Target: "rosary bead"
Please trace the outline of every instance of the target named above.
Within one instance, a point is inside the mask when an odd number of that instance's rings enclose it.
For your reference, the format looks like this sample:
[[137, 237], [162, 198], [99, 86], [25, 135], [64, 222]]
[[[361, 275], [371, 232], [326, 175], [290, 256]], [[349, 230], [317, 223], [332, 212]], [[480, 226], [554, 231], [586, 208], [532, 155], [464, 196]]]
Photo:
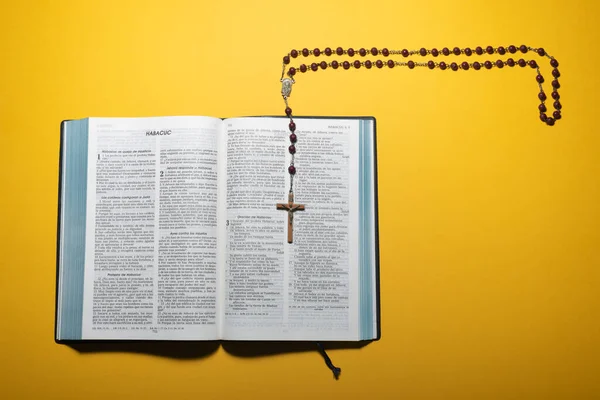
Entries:
[[468, 56], [471, 56], [472, 54], [472, 50], [468, 47], [464, 49], [464, 54]]
[[450, 50], [446, 47], [445, 46], [442, 50], [442, 54], [445, 56], [448, 56], [450, 54]]
[[518, 65], [521, 67], [525, 67], [527, 64], [527, 62], [523, 59], [519, 59], [518, 61]]
[[312, 63], [311, 66], [311, 70], [313, 71], [317, 71], [319, 66], [318, 65], [317, 63]]
[[439, 68], [442, 70], [446, 70], [447, 66], [447, 64], [446, 63], [442, 61], [442, 62], [439, 63]]
[[288, 117], [290, 117], [292, 113], [292, 109], [290, 107], [286, 107], [285, 112]]
[[331, 63], [331, 67], [334, 69], [337, 69], [339, 66], [339, 62], [335, 60], [334, 59]]
[[305, 73], [307, 70], [307, 66], [305, 64], [301, 64], [299, 67], [300, 72]]
[[313, 51], [314, 56], [318, 57], [318, 55], [319, 57], [321, 53], [320, 49], [316, 48]]
[[559, 100], [560, 98], [560, 93], [559, 95], [558, 91], [554, 90], [551, 94], [551, 95], [554, 100]]
[[498, 54], [503, 55], [506, 53], [506, 49], [503, 47], [501, 46], [497, 48], [497, 50]]
[[498, 68], [503, 68], [504, 64], [502, 60], [497, 60], [495, 63]]
[[557, 81], [556, 79], [552, 81], [552, 87], [556, 89], [560, 88], [560, 84], [558, 80]]
[[359, 69], [361, 66], [361, 64], [359, 60], [355, 60], [357, 61], [354, 61], [353, 66], [354, 64], [354, 68]]
[[390, 68], [394, 68], [395, 64], [393, 60], [388, 60], [387, 62], [387, 66]]
[[430, 60], [427, 64], [429, 69], [434, 69], [435, 67], [435, 62]]
[[527, 46], [523, 45], [522, 44], [519, 48], [519, 50], [523, 53], [527, 53], [528, 51], [528, 50]]
[[538, 48], [537, 50], [537, 54], [540, 56], [545, 56], [545, 54], [546, 54], [544, 49], [542, 48]]
[[474, 62], [473, 64], [473, 68], [476, 70], [480, 70], [481, 66], [482, 65], [478, 62]]
[[425, 48], [421, 48], [419, 51], [419, 54], [422, 56], [426, 56], [427, 54], [427, 50]]
[[559, 65], [558, 61], [556, 59], [552, 58], [550, 62], [550, 64], [553, 68], [557, 68]]
[[408, 64], [407, 62], [409, 69], [413, 69], [415, 67], [415, 63], [411, 60], [412, 61], [408, 61]]
[[555, 120], [557, 120], [561, 119], [562, 116], [560, 111], [558, 111], [558, 110], [553, 112], [553, 118], [554, 116]]
[[389, 56], [389, 50], [387, 48], [383, 48], [381, 51], [382, 55], [386, 57]]
[[289, 129], [291, 132], [295, 132], [296, 128], [296, 125], [293, 121], [289, 123]]
[[461, 53], [461, 51], [459, 47], [454, 47], [453, 50], [453, 54], [456, 55], [460, 55]]
[[286, 55], [286, 56], [283, 57], [283, 63], [285, 64], [289, 64], [290, 62], [290, 57]]
[[324, 49], [324, 52], [326, 56], [330, 56], [332, 55], [332, 51], [331, 48], [328, 47]]
[[348, 61], [344, 61], [342, 64], [343, 68], [346, 70], [348, 70], [350, 67], [350, 63]]
[[486, 53], [491, 55], [492, 54], [494, 53], [494, 48], [491, 46], [487, 46], [486, 49]]
[[458, 69], [458, 64], [454, 62], [453, 61], [450, 65], [450, 67], [453, 71], [457, 71], [459, 68]]
[[435, 57], [437, 57], [439, 55], [439, 51], [435, 48], [434, 47], [431, 51], [431, 55]]
[[543, 103], [539, 105], [538, 108], [541, 113], [545, 113], [547, 111], [547, 107]]
[[539, 83], [543, 83], [544, 81], [544, 79], [542, 75], [540, 74], [539, 73], [536, 77], [536, 81]]
[[327, 66], [327, 62], [323, 61], [321, 61], [320, 64], [321, 69], [325, 70], [326, 69], [328, 65]]
[[362, 48], [358, 50], [360, 51], [359, 52], [360, 56], [364, 57], [364, 55], [365, 57], [367, 53], [366, 49]]
[[370, 69], [372, 68], [372, 62], [370, 60], [366, 60], [364, 64], [365, 66], [365, 68]]
[[409, 51], [407, 49], [403, 49], [401, 52], [402, 56], [404, 57], [408, 57], [409, 55]]
[[289, 153], [291, 154], [295, 154], [296, 153], [296, 149], [294, 145], [290, 145], [288, 149], [289, 149]]
[[338, 47], [336, 50], [336, 54], [340, 56], [343, 55], [343, 51], [344, 52], [342, 47]]
[[557, 100], [553, 103], [553, 105], [556, 110], [560, 110], [562, 107], [561, 103]]
[[509, 67], [513, 67], [515, 66], [515, 62], [514, 59], [510, 58], [508, 59], [507, 59], [506, 63]]
[[292, 165], [290, 166], [289, 166], [288, 170], [289, 174], [294, 175], [296, 172], [296, 170], [294, 166]]
[[552, 73], [553, 77], [557, 78], [560, 77], [560, 73], [558, 69], [553, 69]]
[[542, 122], [546, 122], [547, 118], [548, 118], [546, 114], [544, 113], [540, 113], [540, 119]]
[[547, 97], [545, 93], [546, 92], [541, 91], [538, 95], [539, 100], [543, 102], [544, 101], [548, 98]]
[[530, 60], [529, 63], [528, 63], [531, 68], [537, 68], [537, 62], [534, 60]]
[[553, 126], [555, 122], [555, 121], [552, 117], [548, 117], [546, 121], [546, 124], [550, 126]]
[[304, 57], [308, 57], [309, 55], [309, 50], [307, 48], [303, 48], [302, 50], [302, 54]]
[[292, 56], [290, 57], [296, 58], [298, 55], [298, 51], [296, 50], [291, 50], [290, 55]]
[[462, 62], [461, 64], [461, 68], [464, 70], [468, 70], [470, 67], [468, 62]]
[[355, 53], [354, 49], [352, 48], [348, 48], [347, 52], [348, 56], [353, 57]]
[[516, 46], [512, 45], [511, 44], [508, 48], [508, 51], [512, 54], [516, 53], [517, 51], [517, 50]]
[[289, 138], [291, 143], [296, 143], [297, 141], [297, 137], [295, 133], [291, 133], [293, 134], [290, 134]]
[[377, 60], [375, 63], [375, 64], [377, 68], [381, 68], [383, 67], [383, 63], [382, 60]]
[[378, 51], [376, 47], [372, 47], [370, 51], [373, 56], [376, 56], [378, 53]]
[[294, 76], [296, 73], [296, 69], [294, 67], [290, 67], [289, 72], [288, 70], [288, 75], [290, 76]]
[[475, 50], [476, 54], [478, 55], [482, 55], [483, 53], [484, 52], [482, 47], [481, 46], [477, 46]]
[[493, 65], [491, 61], [488, 60], [484, 62], [484, 65], [486, 69], [491, 69]]

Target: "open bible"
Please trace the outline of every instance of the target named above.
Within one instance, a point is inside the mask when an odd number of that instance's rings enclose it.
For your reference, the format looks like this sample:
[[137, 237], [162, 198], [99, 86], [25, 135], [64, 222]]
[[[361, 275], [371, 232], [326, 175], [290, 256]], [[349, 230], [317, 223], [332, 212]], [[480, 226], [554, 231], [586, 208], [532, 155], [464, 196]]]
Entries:
[[374, 118], [296, 118], [299, 138], [295, 182], [296, 201], [306, 208], [293, 214], [293, 244], [287, 243], [290, 212], [276, 204], [288, 202], [289, 183], [286, 120], [278, 117], [259, 117], [223, 119], [206, 117], [155, 117], [151, 118], [94, 118], [64, 121], [61, 126], [55, 340], [61, 342], [84, 340], [305, 340], [357, 341], [380, 338], [376, 148]]

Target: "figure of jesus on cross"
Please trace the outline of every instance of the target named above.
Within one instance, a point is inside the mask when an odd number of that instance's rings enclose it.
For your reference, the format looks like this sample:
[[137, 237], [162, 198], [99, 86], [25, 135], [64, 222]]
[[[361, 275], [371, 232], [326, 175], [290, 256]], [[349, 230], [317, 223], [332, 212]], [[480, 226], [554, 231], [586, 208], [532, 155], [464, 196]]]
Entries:
[[284, 210], [288, 211], [288, 243], [293, 243], [293, 213], [296, 211], [304, 211], [306, 207], [302, 204], [294, 204], [294, 197], [293, 192], [290, 192], [288, 198], [288, 203], [277, 203], [277, 210]]

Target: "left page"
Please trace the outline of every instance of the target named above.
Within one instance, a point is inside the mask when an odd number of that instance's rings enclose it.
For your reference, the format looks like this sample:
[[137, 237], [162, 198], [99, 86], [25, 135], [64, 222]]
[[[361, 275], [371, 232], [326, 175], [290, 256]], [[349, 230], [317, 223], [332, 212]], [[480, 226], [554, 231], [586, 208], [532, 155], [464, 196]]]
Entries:
[[222, 123], [220, 119], [204, 117], [166, 117], [162, 118], [89, 118], [84, 290], [83, 294], [82, 339], [216, 340], [219, 336], [218, 303], [217, 207], [218, 138]]

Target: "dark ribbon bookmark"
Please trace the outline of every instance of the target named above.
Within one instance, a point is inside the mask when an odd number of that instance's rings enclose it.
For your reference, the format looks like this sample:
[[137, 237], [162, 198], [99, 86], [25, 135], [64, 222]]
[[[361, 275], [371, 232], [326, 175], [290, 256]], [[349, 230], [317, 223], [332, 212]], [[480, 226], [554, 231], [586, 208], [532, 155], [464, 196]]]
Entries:
[[332, 362], [330, 358], [327, 354], [322, 343], [318, 342], [316, 342], [316, 344], [318, 348], [320, 353], [323, 357], [327, 366], [333, 373], [336, 380], [339, 379], [339, 376], [341, 372], [341, 368], [335, 367]]

